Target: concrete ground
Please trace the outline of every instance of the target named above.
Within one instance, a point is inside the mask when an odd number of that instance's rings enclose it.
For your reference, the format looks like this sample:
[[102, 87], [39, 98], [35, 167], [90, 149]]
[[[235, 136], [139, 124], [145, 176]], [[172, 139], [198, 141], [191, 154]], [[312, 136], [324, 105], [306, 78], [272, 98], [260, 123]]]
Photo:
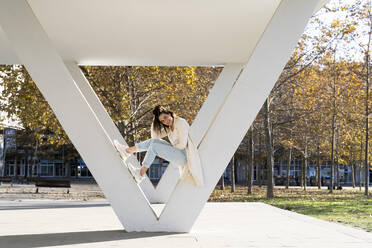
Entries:
[[[0, 248], [50, 247], [87, 247], [91, 248], [120, 247], [188, 247], [205, 247], [209, 248], [222, 247], [307, 247], [368, 248], [372, 247], [372, 233], [335, 223], [325, 221], [281, 209], [262, 203], [220, 203], [208, 202], [200, 214], [190, 233], [155, 233], [137, 232], [127, 233], [120, 224], [108, 202], [104, 199], [98, 199], [86, 201], [37, 199], [9, 200], [4, 199], [0, 201]], [[153, 206], [157, 211], [161, 211], [162, 203]]]

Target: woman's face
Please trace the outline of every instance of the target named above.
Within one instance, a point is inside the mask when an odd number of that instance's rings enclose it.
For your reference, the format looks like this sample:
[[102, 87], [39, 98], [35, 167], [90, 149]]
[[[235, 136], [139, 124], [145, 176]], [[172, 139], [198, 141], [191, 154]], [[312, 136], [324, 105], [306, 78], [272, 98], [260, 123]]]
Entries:
[[173, 121], [173, 119], [171, 115], [169, 114], [161, 113], [159, 116], [159, 121], [163, 123], [164, 125], [171, 126]]

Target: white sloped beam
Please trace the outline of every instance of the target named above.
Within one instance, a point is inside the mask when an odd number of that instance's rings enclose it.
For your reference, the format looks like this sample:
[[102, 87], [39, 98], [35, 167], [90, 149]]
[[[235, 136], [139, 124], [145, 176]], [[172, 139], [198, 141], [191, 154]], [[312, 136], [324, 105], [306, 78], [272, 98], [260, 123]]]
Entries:
[[206, 134], [209, 128], [213, 123], [219, 112], [224, 104], [234, 85], [238, 79], [243, 68], [245, 64], [226, 64], [210, 92], [206, 100], [203, 104], [192, 125], [190, 132], [193, 139], [198, 146], [199, 146]]
[[199, 148], [205, 181], [205, 187], [201, 188], [195, 187], [182, 181], [178, 183], [162, 213], [156, 227], [152, 227], [152, 230], [170, 230], [182, 232], [189, 232], [191, 228], [230, 160], [253, 121], [288, 60], [308, 21], [320, 0], [282, 0], [278, 8], [267, 27], [239, 78], [218, 114], [215, 120], [209, 128]]
[[[123, 137], [109, 115], [102, 103], [84, 75], [80, 69], [77, 63], [73, 61], [65, 61], [66, 66], [78, 87], [98, 119], [110, 138], [112, 140], [117, 139], [120, 143], [127, 144]], [[149, 202], [152, 203], [158, 203], [157, 191], [148, 177], [139, 184]], [[137, 156], [130, 156], [126, 161], [136, 167], [140, 167], [140, 164], [136, 157]]]
[[94, 112], [77, 86], [65, 64], [51, 43], [28, 4], [26, 0], [1, 0], [0, 5], [0, 25], [10, 42], [19, 59], [25, 67], [48, 102], [74, 145], [86, 163], [114, 210], [125, 229], [129, 231], [142, 230], [142, 226], [150, 226], [157, 221], [156, 215], [141, 190], [131, 177], [111, 143], [109, 135], [102, 126]]

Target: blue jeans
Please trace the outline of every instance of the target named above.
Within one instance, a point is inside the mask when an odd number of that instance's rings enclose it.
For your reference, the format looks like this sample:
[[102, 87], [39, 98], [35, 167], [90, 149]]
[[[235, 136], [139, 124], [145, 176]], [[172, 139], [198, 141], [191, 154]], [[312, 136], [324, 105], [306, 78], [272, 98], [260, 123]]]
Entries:
[[186, 149], [178, 149], [168, 142], [164, 140], [160, 139], [155, 139], [152, 138], [136, 144], [135, 145], [137, 152], [147, 151], [143, 161], [142, 160], [142, 165], [149, 168], [153, 162], [156, 156], [157, 156], [169, 162], [170, 163], [174, 163], [181, 166], [187, 163]]

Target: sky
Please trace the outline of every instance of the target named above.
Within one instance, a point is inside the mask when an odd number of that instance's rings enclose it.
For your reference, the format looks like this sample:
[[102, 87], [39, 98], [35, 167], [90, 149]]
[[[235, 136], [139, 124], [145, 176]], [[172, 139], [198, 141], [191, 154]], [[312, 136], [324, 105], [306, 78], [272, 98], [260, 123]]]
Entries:
[[[346, 57], [351, 60], [358, 61], [362, 61], [365, 55], [361, 53], [361, 49], [359, 48], [358, 43], [367, 44], [368, 40], [368, 36], [366, 35], [368, 28], [368, 26], [362, 23], [358, 23], [360, 24], [356, 27], [356, 32], [362, 36], [355, 41], [347, 44], [344, 42], [339, 43], [338, 46], [337, 56], [338, 58], [342, 57]], [[329, 13], [325, 13], [324, 9], [320, 9], [316, 14], [319, 19], [324, 22], [325, 25], [330, 25], [334, 20], [338, 19], [341, 21], [346, 21], [346, 13], [344, 12]], [[327, 6], [331, 7], [332, 6], [337, 7], [335, 6], [351, 5], [357, 3], [357, 2], [366, 3], [370, 2], [372, 5], [372, 0], [330, 0]], [[305, 33], [311, 36], [320, 34], [319, 30], [317, 25], [312, 25], [310, 21], [306, 28]], [[364, 35], [361, 34], [364, 32]]]

